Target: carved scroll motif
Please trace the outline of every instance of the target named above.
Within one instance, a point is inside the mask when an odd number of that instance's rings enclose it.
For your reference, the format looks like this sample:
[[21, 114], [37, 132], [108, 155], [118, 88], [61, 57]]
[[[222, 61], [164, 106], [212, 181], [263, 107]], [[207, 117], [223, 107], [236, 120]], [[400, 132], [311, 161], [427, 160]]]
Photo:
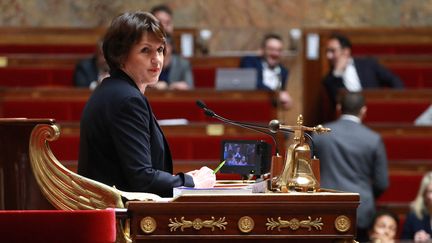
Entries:
[[310, 231], [314, 228], [317, 230], [322, 230], [322, 226], [324, 225], [321, 217], [317, 218], [313, 221], [309, 215], [307, 220], [305, 220], [299, 221], [298, 219], [294, 218], [290, 220], [282, 220], [279, 216], [276, 221], [272, 218], [267, 218], [267, 224], [266, 222], [267, 230], [274, 230], [276, 227], [280, 232], [282, 228], [288, 228], [288, 227], [292, 230], [296, 230], [300, 228], [307, 228], [309, 232]]
[[203, 228], [211, 228], [211, 232], [215, 230], [215, 228], [219, 228], [221, 230], [225, 230], [228, 223], [225, 221], [225, 217], [220, 218], [217, 220], [212, 216], [210, 220], [204, 220], [204, 221], [199, 218], [194, 219], [193, 221], [185, 220], [185, 217], [181, 217], [179, 222], [177, 218], [171, 219], [169, 219], [170, 224], [167, 225], [170, 227], [170, 232], [176, 231], [179, 227], [182, 232], [185, 228], [189, 228], [193, 227], [195, 230], [199, 230]]

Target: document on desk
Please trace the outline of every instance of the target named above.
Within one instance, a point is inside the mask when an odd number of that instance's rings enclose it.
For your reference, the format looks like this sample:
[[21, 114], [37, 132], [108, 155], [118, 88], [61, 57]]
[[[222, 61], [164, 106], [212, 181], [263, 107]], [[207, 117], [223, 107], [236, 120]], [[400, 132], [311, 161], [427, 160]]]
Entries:
[[253, 193], [253, 189], [251, 185], [245, 185], [247, 186], [230, 187], [226, 187], [204, 188], [198, 188], [182, 187], [178, 187], [173, 189], [173, 194], [174, 198], [183, 195], [244, 195], [251, 194]]

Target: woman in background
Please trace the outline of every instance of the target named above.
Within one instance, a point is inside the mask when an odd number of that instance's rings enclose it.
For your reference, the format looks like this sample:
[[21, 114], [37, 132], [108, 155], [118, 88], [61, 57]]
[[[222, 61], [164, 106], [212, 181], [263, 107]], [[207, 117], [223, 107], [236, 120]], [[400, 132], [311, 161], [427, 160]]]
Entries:
[[397, 230], [399, 222], [399, 219], [396, 214], [388, 211], [378, 211], [374, 217], [371, 228], [369, 231], [369, 238], [371, 242], [378, 243], [392, 243], [396, 241], [397, 235]]
[[419, 190], [415, 199], [410, 206], [410, 211], [407, 216], [403, 229], [401, 239], [409, 239], [418, 242], [430, 241], [432, 232], [431, 225], [431, 217], [430, 217], [432, 210], [432, 172], [429, 172], [423, 176]]

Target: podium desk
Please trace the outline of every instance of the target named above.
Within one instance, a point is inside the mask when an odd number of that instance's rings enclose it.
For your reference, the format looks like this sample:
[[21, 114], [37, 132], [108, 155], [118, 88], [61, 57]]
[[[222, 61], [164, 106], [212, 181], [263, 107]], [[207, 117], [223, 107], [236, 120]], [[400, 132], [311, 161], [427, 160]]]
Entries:
[[315, 193], [263, 194], [231, 195], [187, 195], [181, 196], [169, 202], [131, 202], [127, 205], [131, 227], [131, 236], [134, 242], [198, 242], [202, 241], [209, 242], [252, 242], [353, 242], [356, 234], [356, 212], [360, 198], [358, 193], [349, 193], [325, 191]]

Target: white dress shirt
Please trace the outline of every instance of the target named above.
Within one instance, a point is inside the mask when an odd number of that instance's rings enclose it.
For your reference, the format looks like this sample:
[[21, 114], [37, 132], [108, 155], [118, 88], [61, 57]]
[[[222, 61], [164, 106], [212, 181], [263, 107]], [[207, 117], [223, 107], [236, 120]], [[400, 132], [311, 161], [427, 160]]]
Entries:
[[351, 58], [349, 61], [347, 66], [343, 72], [343, 73], [334, 72], [335, 77], [341, 77], [343, 81], [345, 87], [348, 91], [353, 92], [358, 92], [362, 90], [362, 89], [359, 77], [357, 72], [355, 68], [353, 59]]

